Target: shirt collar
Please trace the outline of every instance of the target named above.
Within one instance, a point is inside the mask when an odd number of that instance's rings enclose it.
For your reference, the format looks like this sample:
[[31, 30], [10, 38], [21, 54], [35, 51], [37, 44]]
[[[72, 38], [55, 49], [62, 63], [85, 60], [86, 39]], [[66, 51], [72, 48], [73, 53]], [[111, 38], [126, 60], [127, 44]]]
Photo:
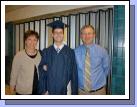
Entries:
[[84, 45], [85, 48], [90, 48], [94, 46], [94, 43], [93, 43], [89, 45]]
[[58, 48], [57, 46], [54, 42], [54, 48], [56, 49], [60, 49], [60, 50], [64, 47], [64, 43], [62, 43]]

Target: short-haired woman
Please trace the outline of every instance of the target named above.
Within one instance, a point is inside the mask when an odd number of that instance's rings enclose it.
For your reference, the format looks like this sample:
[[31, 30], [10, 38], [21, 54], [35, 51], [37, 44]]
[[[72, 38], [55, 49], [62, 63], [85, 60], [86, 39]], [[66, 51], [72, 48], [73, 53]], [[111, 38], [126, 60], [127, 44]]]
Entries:
[[16, 95], [37, 95], [38, 76], [38, 66], [40, 62], [41, 58], [40, 52], [36, 49], [36, 46], [39, 39], [39, 36], [37, 32], [30, 30], [26, 32], [25, 31], [24, 37], [25, 45], [25, 49], [22, 50], [15, 55], [13, 61], [12, 65], [12, 69], [10, 79], [10, 87], [11, 93], [16, 92]]

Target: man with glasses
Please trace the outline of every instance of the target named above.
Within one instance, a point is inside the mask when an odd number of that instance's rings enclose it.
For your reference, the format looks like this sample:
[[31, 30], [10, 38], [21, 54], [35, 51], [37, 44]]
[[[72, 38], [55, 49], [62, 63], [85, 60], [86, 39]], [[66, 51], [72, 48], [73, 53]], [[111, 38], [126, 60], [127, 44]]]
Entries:
[[78, 94], [78, 86], [77, 69], [75, 59], [75, 54], [73, 50], [63, 43], [64, 37], [64, 28], [68, 26], [59, 20], [57, 20], [47, 25], [52, 28], [52, 35], [54, 42], [55, 43], [48, 48], [43, 50], [42, 55], [43, 53], [41, 62], [39, 66], [39, 94], [59, 95], [66, 95], [67, 93], [67, 87], [70, 81], [71, 81], [71, 94], [75, 95]]
[[110, 62], [109, 57], [106, 50], [100, 46], [96, 44], [93, 43], [93, 39], [95, 38], [95, 30], [93, 26], [89, 25], [86, 25], [81, 28], [81, 35], [80, 35], [83, 42], [83, 45], [80, 46], [75, 49], [76, 63], [77, 63], [78, 71], [78, 81], [79, 95], [105, 95], [106, 93], [106, 82], [107, 76], [109, 72], [109, 70]]

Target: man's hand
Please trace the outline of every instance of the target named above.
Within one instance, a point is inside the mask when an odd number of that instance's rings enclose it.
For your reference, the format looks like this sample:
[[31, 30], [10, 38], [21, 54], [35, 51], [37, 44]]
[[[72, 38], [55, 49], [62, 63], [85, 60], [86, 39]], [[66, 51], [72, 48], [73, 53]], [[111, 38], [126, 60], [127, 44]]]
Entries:
[[47, 65], [43, 65], [43, 68], [46, 72], [47, 70]]

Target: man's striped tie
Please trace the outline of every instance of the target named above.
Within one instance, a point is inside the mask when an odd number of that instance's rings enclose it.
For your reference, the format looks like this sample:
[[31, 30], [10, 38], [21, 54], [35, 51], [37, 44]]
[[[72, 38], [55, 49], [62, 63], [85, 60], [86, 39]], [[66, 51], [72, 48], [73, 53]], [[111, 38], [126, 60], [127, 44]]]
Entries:
[[58, 48], [56, 49], [57, 53], [59, 53], [60, 49]]
[[85, 64], [85, 73], [84, 80], [85, 78], [84, 90], [89, 91], [91, 90], [91, 78], [90, 80], [91, 76], [91, 70], [90, 72], [91, 68], [90, 55], [90, 50], [88, 47], [86, 50]]

